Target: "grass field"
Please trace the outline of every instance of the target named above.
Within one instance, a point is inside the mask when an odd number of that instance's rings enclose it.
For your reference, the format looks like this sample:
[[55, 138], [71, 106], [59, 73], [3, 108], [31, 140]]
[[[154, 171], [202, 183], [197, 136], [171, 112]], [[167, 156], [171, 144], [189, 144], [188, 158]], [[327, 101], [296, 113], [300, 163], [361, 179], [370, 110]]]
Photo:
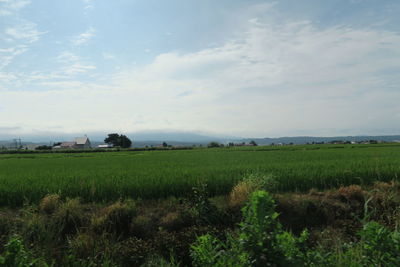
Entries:
[[320, 145], [276, 147], [247, 147], [160, 151], [130, 151], [102, 153], [6, 154], [0, 156], [0, 205], [18, 206], [26, 202], [36, 202], [48, 193], [57, 193], [64, 197], [79, 197], [84, 201], [106, 202], [126, 197], [137, 198], [158, 198], [170, 196], [183, 196], [191, 191], [192, 187], [199, 183], [206, 183], [212, 195], [225, 194], [241, 179], [251, 173], [272, 175], [276, 179], [279, 191], [303, 191], [313, 188], [324, 189], [341, 185], [358, 184], [368, 184], [377, 180], [397, 180], [400, 173], [400, 145], [393, 144], [383, 145]]

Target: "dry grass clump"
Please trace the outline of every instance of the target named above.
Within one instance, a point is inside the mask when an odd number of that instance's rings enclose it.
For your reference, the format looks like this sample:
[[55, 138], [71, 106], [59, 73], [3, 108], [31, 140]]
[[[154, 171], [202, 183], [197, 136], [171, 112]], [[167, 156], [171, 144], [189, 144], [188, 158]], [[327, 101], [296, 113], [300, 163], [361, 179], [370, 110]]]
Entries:
[[243, 206], [248, 199], [251, 193], [257, 190], [264, 189], [268, 191], [273, 191], [276, 189], [277, 185], [276, 181], [274, 180], [272, 176], [267, 176], [263, 174], [251, 174], [243, 180], [239, 182], [236, 186], [234, 186], [229, 196], [229, 205], [232, 207], [236, 207]]
[[234, 207], [241, 206], [247, 201], [251, 193], [261, 188], [260, 187], [260, 186], [252, 180], [244, 180], [239, 182], [236, 186], [234, 186], [230, 194], [229, 201], [230, 206]]
[[22, 226], [21, 233], [22, 236], [26, 242], [33, 243], [44, 243], [49, 240], [53, 239], [53, 233], [47, 228], [45, 216], [38, 214], [27, 214], [26, 218], [24, 218], [24, 222]]
[[359, 185], [352, 185], [348, 186], [344, 186], [346, 187], [341, 186], [338, 190], [338, 194], [348, 200], [356, 200], [362, 202], [364, 201], [366, 193]]
[[76, 233], [80, 227], [84, 224], [87, 219], [84, 209], [78, 198], [68, 199], [63, 203], [59, 207], [52, 216], [51, 221], [54, 231], [58, 232], [61, 237], [72, 234]]
[[136, 214], [136, 206], [134, 201], [130, 200], [123, 201], [118, 201], [110, 205], [102, 210], [100, 216], [92, 219], [92, 225], [95, 231], [106, 231], [112, 233], [114, 233], [118, 235], [128, 233], [132, 220]]
[[178, 228], [178, 227], [181, 223], [181, 216], [180, 212], [176, 211], [174, 212], [170, 212], [168, 213], [160, 219], [160, 225], [164, 228], [171, 230]]
[[96, 246], [96, 240], [93, 235], [90, 235], [86, 233], [81, 233], [76, 235], [73, 239], [69, 240], [68, 244], [70, 249], [74, 254], [74, 256], [76, 256], [79, 258], [86, 258], [91, 256], [94, 254]]
[[135, 236], [139, 238], [147, 238], [152, 235], [155, 229], [157, 229], [156, 224], [152, 218], [151, 219], [149, 215], [142, 214], [137, 216], [132, 220], [131, 229], [131, 233]]
[[53, 214], [59, 206], [60, 204], [60, 196], [57, 194], [50, 194], [48, 195], [47, 195], [40, 201], [39, 206], [39, 210], [47, 214]]
[[400, 183], [396, 181], [386, 182], [376, 181], [378, 182], [375, 182], [373, 187], [378, 190], [381, 191], [387, 191], [400, 190]]
[[399, 207], [400, 200], [400, 183], [398, 182], [392, 181], [387, 183], [385, 182], [375, 182], [373, 188], [374, 189], [371, 193], [371, 206], [373, 206], [373, 215], [374, 219], [384, 224], [389, 226], [396, 227], [400, 224], [400, 205]]

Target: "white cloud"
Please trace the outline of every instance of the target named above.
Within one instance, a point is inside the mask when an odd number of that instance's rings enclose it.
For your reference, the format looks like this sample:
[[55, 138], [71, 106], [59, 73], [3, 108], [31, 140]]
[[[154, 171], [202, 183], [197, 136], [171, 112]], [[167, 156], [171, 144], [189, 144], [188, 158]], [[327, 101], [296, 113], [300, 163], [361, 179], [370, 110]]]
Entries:
[[13, 27], [9, 27], [5, 29], [5, 33], [15, 39], [20, 40], [27, 41], [25, 42], [32, 43], [38, 41], [41, 35], [45, 34], [47, 32], [41, 32], [37, 30], [37, 28], [36, 24], [30, 22], [26, 22], [19, 25]]
[[115, 55], [111, 54], [112, 53], [103, 52], [102, 55], [104, 59], [109, 60], [113, 60], [115, 59]]
[[[400, 91], [387, 91], [389, 85], [398, 86], [398, 76], [389, 72], [400, 68], [400, 36], [396, 33], [344, 27], [334, 27], [326, 29], [318, 29], [309, 22], [300, 22], [277, 25], [261, 24], [254, 24], [243, 37], [227, 43], [223, 46], [192, 53], [167, 53], [157, 56], [154, 62], [144, 67], [122, 72], [115, 76], [116, 87], [126, 91], [127, 99], [141, 99], [158, 112], [153, 112], [144, 107], [141, 112], [152, 118], [142, 127], [153, 128], [165, 128], [172, 127], [157, 119], [156, 113], [160, 112], [169, 118], [173, 127], [189, 130], [194, 129], [205, 129], [209, 131], [226, 132], [228, 128], [233, 134], [254, 135], [287, 133], [288, 134], [310, 129], [315, 132], [322, 131], [315, 128], [328, 129], [333, 133], [333, 129], [353, 129], [353, 133], [367, 129], [369, 124], [382, 125], [392, 123], [400, 108], [389, 104], [400, 97]], [[370, 95], [374, 95], [378, 101], [374, 105]], [[377, 114], [366, 119], [366, 114]], [[135, 110], [141, 110], [140, 106]]]
[[27, 0], [3, 0], [1, 1], [0, 2], [0, 16], [8, 16], [13, 14], [20, 9], [24, 8], [25, 7], [31, 3], [31, 1]]
[[0, 49], [0, 75], [4, 78], [0, 81], [3, 82], [3, 90], [6, 84], [12, 83], [15, 85], [22, 83], [19, 79], [22, 74], [18, 72], [13, 73], [11, 72], [4, 72], [4, 69], [12, 63], [17, 56], [23, 54], [29, 50], [29, 45], [39, 40], [41, 35], [47, 33], [38, 31], [36, 24], [20, 18], [18, 11], [30, 4], [30, 1], [24, 0], [2, 0], [0, 3], [0, 16], [5, 15], [13, 15], [5, 20], [3, 25], [0, 26], [0, 40], [3, 41], [3, 45]]
[[68, 75], [73, 75], [85, 73], [91, 70], [97, 69], [96, 68], [96, 66], [92, 65], [84, 64], [77, 62], [79, 63], [75, 63], [65, 68], [64, 72]]
[[62, 64], [61, 68], [59, 72], [70, 77], [78, 74], [82, 74], [88, 72], [88, 71], [96, 69], [96, 66], [92, 64], [85, 63], [83, 59], [79, 56], [69, 51], [64, 51], [55, 59]]
[[31, 1], [29, 0], [16, 0], [12, 1], [6, 1], [8, 2], [8, 6], [9, 8], [17, 10], [23, 8], [31, 3]]
[[77, 62], [78, 61], [82, 59], [77, 55], [69, 51], [63, 51], [56, 58], [58, 62], [65, 63]]
[[46, 82], [42, 82], [41, 85], [48, 86], [48, 87], [65, 88], [69, 89], [74, 88], [84, 87], [86, 85], [82, 82], [78, 81], [50, 81]]
[[19, 46], [7, 48], [0, 49], [0, 71], [5, 67], [9, 65], [15, 57], [27, 51], [27, 46], [23, 45], [19, 45]]
[[73, 37], [71, 41], [73, 45], [78, 46], [86, 44], [95, 36], [95, 32], [96, 32], [94, 28], [92, 27], [90, 27], [86, 32], [82, 33], [75, 37]]
[[[19, 122], [26, 129], [49, 129], [53, 125], [63, 125], [61, 131], [71, 132], [105, 130], [130, 131], [162, 129], [198, 130], [236, 135], [253, 136], [312, 134], [334, 135], [340, 132], [336, 129], [350, 129], [344, 134], [390, 134], [384, 130], [396, 128], [400, 121], [400, 107], [398, 103], [400, 96], [398, 70], [400, 66], [400, 34], [392, 32], [339, 26], [327, 28], [320, 28], [307, 21], [268, 23], [259, 18], [248, 23], [249, 28], [223, 45], [191, 53], [173, 52], [160, 54], [149, 64], [126, 69], [110, 76], [101, 77], [96, 84], [73, 80], [55, 81], [40, 81], [44, 88], [64, 89], [38, 92], [2, 92], [1, 102], [3, 109], [18, 118], [30, 110], [35, 110], [35, 117]], [[96, 67], [70, 52], [65, 52], [57, 58], [65, 66], [64, 73], [72, 76], [93, 71]], [[381, 132], [373, 132], [371, 124], [375, 129], [380, 128]], [[34, 103], [47, 103], [40, 106]]]

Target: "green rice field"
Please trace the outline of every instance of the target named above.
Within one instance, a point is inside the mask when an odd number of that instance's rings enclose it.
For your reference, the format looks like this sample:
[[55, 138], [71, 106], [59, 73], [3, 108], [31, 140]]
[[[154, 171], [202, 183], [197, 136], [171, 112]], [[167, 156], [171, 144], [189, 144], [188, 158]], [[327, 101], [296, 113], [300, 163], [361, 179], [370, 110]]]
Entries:
[[206, 183], [212, 195], [226, 194], [240, 180], [250, 174], [271, 175], [276, 179], [279, 191], [305, 191], [313, 188], [324, 189], [351, 184], [369, 184], [379, 180], [387, 181], [397, 180], [400, 174], [400, 144], [384, 144], [380, 145], [317, 145], [274, 147], [269, 146], [224, 148], [159, 151], [130, 151], [87, 153], [44, 153], [22, 154], [0, 154], [0, 206], [15, 206], [37, 201], [48, 193], [57, 193], [64, 197], [79, 197], [84, 201], [108, 202], [120, 198], [161, 198], [171, 196], [184, 196], [190, 193], [193, 187], [201, 183]]

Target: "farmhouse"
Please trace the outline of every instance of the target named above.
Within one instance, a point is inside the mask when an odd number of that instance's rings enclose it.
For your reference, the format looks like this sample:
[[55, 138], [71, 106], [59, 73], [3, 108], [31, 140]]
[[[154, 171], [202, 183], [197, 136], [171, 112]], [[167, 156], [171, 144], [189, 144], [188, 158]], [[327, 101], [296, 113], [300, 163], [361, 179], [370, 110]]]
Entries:
[[84, 149], [91, 148], [91, 144], [89, 139], [86, 135], [85, 137], [81, 137], [75, 138], [74, 143], [75, 141], [75, 148], [80, 149]]
[[63, 142], [59, 145], [53, 147], [53, 149], [86, 149], [91, 148], [91, 144], [89, 139], [86, 135], [85, 137], [78, 137], [73, 140], [75, 141], [69, 142]]

